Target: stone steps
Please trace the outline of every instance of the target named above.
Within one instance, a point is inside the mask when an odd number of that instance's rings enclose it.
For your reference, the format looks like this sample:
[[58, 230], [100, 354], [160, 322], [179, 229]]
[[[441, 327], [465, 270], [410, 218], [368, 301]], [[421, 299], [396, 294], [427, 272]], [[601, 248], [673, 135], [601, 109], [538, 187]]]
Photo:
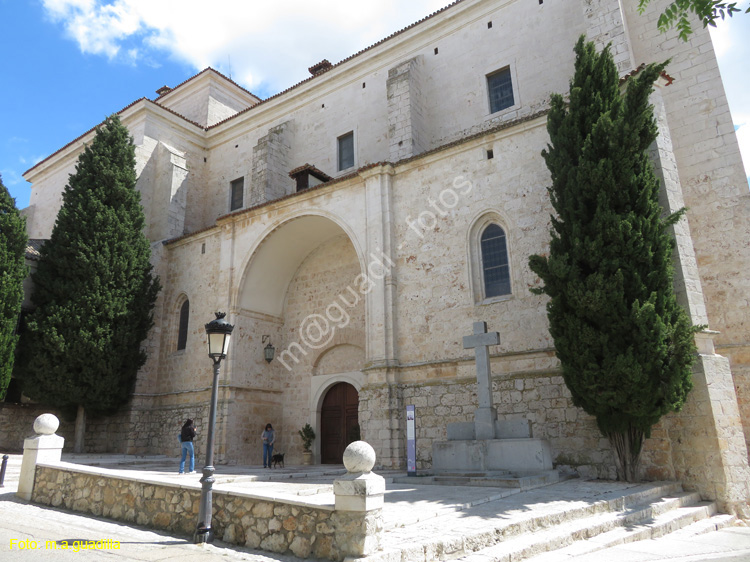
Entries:
[[[690, 523], [690, 515], [697, 516], [705, 515], [698, 512], [705, 507], [709, 513], [716, 510], [710, 502], [700, 502], [705, 505], [678, 508], [675, 513], [662, 514], [650, 522], [628, 527], [618, 528], [585, 540], [581, 540], [559, 549], [525, 559], [528, 562], [560, 562], [573, 557], [588, 554], [619, 545], [642, 540], [654, 539], [668, 534], [677, 538], [693, 536], [721, 529], [733, 523], [736, 519], [734, 515], [719, 514], [711, 515], [705, 518]], [[475, 562], [487, 562], [494, 558], [477, 558]], [[673, 531], [675, 525], [686, 525]], [[466, 562], [470, 561], [467, 556]]]
[[[514, 562], [549, 553], [548, 558], [533, 562], [551, 562], [580, 553], [597, 550], [620, 543], [657, 537], [710, 517], [717, 511], [713, 503], [700, 501], [698, 494], [683, 491], [679, 483], [658, 483], [638, 486], [624, 494], [613, 494], [598, 501], [571, 506], [569, 502], [543, 504], [534, 502], [534, 492], [514, 495], [502, 501], [490, 502], [461, 513], [446, 514], [418, 524], [387, 530], [382, 539], [385, 549], [361, 560], [369, 562], [424, 562], [454, 559], [464, 562]], [[704, 523], [707, 532], [720, 522]]]
[[[555, 470], [525, 474], [515, 474], [510, 472], [498, 473], [481, 473], [465, 475], [458, 475], [444, 474], [424, 477], [420, 477], [419, 485], [435, 485], [460, 486], [513, 488], [522, 491], [530, 490], [539, 487], [551, 485], [561, 480], [560, 474]], [[407, 478], [393, 479], [397, 483], [406, 484], [411, 483]]]
[[710, 502], [700, 502], [696, 505], [679, 505], [683, 502], [670, 501], [663, 504], [664, 512], [652, 513], [652, 505], [630, 513], [623, 517], [619, 513], [602, 514], [536, 533], [529, 537], [519, 537], [460, 558], [460, 562], [506, 562], [526, 559], [530, 562], [555, 562], [570, 557], [597, 551], [624, 543], [656, 538], [693, 523], [698, 520], [710, 517], [715, 511], [715, 505]]

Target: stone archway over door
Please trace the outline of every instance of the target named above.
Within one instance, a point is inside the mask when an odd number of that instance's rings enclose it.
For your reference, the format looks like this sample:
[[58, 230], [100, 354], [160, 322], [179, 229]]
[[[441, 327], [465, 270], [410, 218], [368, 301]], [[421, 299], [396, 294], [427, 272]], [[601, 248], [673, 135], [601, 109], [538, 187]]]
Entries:
[[329, 389], [324, 398], [321, 410], [321, 464], [341, 464], [344, 450], [349, 443], [355, 440], [358, 434], [358, 393], [355, 387], [345, 382], [335, 384]]

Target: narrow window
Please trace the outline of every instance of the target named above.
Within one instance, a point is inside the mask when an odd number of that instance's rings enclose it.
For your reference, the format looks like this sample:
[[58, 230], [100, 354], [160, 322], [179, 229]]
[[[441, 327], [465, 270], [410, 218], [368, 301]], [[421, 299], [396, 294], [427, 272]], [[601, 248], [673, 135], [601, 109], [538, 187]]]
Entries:
[[179, 324], [178, 335], [177, 350], [184, 350], [186, 347], [188, 330], [189, 310], [189, 300], [186, 300], [183, 304], [180, 310]]
[[496, 224], [490, 224], [483, 232], [481, 238], [481, 247], [482, 265], [485, 293], [485, 298], [509, 294], [511, 293], [506, 236], [504, 230]]
[[244, 191], [244, 178], [239, 178], [231, 182], [231, 194], [230, 211], [234, 211], [243, 207]]
[[339, 171], [354, 167], [354, 148], [353, 131], [338, 138], [338, 169]]
[[514, 105], [514, 99], [513, 92], [510, 69], [506, 68], [487, 76], [487, 80], [490, 102], [490, 112], [494, 113]]
[[494, 157], [494, 153], [493, 149], [487, 149], [486, 152], [487, 159], [493, 159]]

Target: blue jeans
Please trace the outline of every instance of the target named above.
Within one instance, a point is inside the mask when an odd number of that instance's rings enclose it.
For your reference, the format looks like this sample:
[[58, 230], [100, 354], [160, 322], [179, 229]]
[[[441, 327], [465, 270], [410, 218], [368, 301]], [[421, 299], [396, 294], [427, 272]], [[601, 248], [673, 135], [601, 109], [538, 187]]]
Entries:
[[179, 473], [184, 473], [186, 457], [189, 453], [189, 472], [193, 472], [195, 467], [195, 463], [194, 446], [192, 441], [183, 441], [181, 449], [182, 451], [181, 457], [181, 461], [179, 467]]
[[271, 460], [273, 452], [273, 444], [263, 443], [263, 464], [264, 468], [271, 466]]

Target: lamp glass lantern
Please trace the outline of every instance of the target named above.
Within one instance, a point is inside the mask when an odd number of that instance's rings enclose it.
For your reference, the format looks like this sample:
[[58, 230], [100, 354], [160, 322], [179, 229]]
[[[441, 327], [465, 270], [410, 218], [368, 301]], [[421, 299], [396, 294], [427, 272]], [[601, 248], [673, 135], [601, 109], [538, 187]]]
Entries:
[[275, 348], [269, 341], [268, 345], [265, 346], [264, 351], [264, 356], [265, 360], [269, 363], [274, 359], [275, 352]]
[[209, 356], [216, 362], [220, 361], [226, 357], [231, 336], [234, 326], [228, 323], [225, 318], [225, 313], [216, 313], [216, 318], [204, 326], [208, 336]]

